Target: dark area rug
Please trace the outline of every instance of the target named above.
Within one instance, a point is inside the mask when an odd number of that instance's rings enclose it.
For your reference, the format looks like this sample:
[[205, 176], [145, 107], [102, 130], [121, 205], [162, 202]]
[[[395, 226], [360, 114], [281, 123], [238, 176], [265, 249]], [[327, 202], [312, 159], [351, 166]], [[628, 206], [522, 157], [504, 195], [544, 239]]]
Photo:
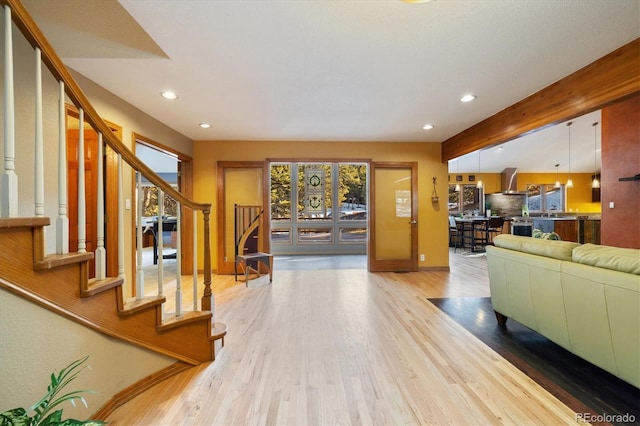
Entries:
[[[474, 335], [577, 413], [588, 413], [592, 420], [605, 420], [592, 423], [635, 424], [640, 425], [640, 390], [605, 371], [576, 356], [539, 334], [511, 319], [507, 321], [506, 327], [500, 327], [497, 323], [491, 304], [490, 298], [447, 298], [427, 299]], [[626, 420], [632, 419], [631, 423], [614, 421], [626, 414]]]

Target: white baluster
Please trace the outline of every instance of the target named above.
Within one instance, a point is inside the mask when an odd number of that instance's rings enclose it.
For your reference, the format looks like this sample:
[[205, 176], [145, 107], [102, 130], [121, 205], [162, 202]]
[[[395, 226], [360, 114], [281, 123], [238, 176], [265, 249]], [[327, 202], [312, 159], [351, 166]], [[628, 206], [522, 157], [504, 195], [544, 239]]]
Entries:
[[69, 222], [67, 213], [67, 143], [65, 125], [66, 115], [65, 100], [64, 81], [59, 81], [59, 100], [58, 104], [59, 122], [58, 151], [59, 155], [58, 162], [58, 216], [56, 220], [56, 254], [67, 254], [69, 251]]
[[4, 26], [5, 30], [4, 61], [4, 166], [4, 172], [0, 177], [0, 217], [18, 217], [18, 180], [15, 170], [15, 115], [14, 94], [12, 29], [11, 10], [9, 6], [5, 6], [5, 17]]
[[42, 94], [42, 73], [41, 50], [36, 47], [35, 50], [36, 62], [35, 117], [35, 145], [34, 166], [35, 176], [34, 180], [35, 216], [40, 217], [44, 216], [44, 166], [43, 153], [44, 149], [43, 132]]
[[144, 296], [144, 273], [142, 265], [142, 218], [143, 200], [142, 177], [141, 173], [137, 171], [137, 200], [136, 217], [137, 229], [136, 234], [137, 238], [136, 251], [137, 276], [136, 277], [136, 299], [141, 300]]
[[79, 110], [79, 132], [77, 152], [78, 168], [78, 180], [77, 184], [78, 192], [77, 197], [78, 195], [78, 228], [77, 232], [78, 242], [78, 253], [82, 253], [86, 252], [86, 205], [85, 182], [85, 178], [84, 161], [85, 157], [84, 152], [84, 111], [81, 107]]
[[176, 234], [177, 238], [176, 239], [176, 316], [182, 316], [182, 308], [181, 265], [181, 204], [177, 201], [177, 215], [176, 224], [177, 222]]
[[103, 170], [104, 166], [103, 145], [103, 137], [102, 133], [98, 133], [97, 184], [97, 240], [95, 254], [95, 265], [96, 279], [101, 280], [106, 278], [106, 251], [104, 245], [104, 218], [105, 214], [104, 201], [104, 185]]
[[197, 210], [194, 209], [193, 212], [193, 257], [193, 309], [194, 311], [198, 310], [198, 297], [197, 299], [198, 291], [198, 282], [197, 259]]
[[118, 154], [118, 209], [118, 276], [124, 280], [123, 288], [123, 292], [125, 299], [129, 294], [127, 291], [127, 285], [125, 273], [125, 258], [124, 227], [124, 203], [123, 184], [122, 180], [123, 170], [122, 158], [120, 154]]
[[[163, 242], [163, 227], [164, 205], [164, 192], [158, 187], [158, 206], [157, 229], [156, 235], [154, 235], [156, 242], [156, 251], [158, 256], [157, 260], [158, 280], [158, 295], [163, 296], [164, 271], [163, 264], [164, 261], [163, 254], [164, 247]], [[162, 304], [161, 317], [164, 317], [164, 304]]]

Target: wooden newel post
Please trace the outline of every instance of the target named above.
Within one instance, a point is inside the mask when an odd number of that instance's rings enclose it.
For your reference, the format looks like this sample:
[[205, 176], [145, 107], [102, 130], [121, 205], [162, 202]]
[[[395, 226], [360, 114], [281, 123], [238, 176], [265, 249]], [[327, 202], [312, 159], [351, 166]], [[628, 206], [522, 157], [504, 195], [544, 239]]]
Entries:
[[207, 310], [212, 311], [212, 291], [211, 287], [212, 283], [211, 260], [210, 235], [210, 210], [203, 210], [204, 224], [204, 264], [203, 268], [204, 282], [204, 290], [201, 302], [201, 307], [203, 311]]

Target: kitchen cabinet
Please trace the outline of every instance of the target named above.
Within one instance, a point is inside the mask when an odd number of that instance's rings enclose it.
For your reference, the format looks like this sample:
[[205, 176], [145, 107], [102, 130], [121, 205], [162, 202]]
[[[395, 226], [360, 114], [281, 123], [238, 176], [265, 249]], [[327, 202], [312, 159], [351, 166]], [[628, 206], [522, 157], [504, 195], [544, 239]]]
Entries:
[[600, 219], [594, 218], [551, 218], [539, 217], [533, 219], [533, 229], [539, 229], [544, 233], [554, 232], [558, 234], [563, 241], [570, 241], [582, 243], [587, 243], [600, 244]]

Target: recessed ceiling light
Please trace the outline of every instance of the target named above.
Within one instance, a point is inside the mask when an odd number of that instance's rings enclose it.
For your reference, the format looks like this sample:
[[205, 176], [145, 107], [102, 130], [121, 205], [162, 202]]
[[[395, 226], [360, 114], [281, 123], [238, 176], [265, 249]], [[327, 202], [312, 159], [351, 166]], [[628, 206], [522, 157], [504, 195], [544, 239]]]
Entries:
[[466, 94], [460, 98], [460, 101], [466, 103], [466, 102], [470, 102], [476, 99], [476, 96], [471, 94]]
[[423, 126], [424, 131], [425, 130], [429, 130], [434, 128], [434, 125], [432, 124], [427, 124]]
[[199, 123], [199, 127], [206, 129], [211, 128], [212, 126], [211, 124], [207, 123]]
[[177, 94], [175, 92], [169, 91], [165, 91], [161, 93], [161, 96], [169, 100], [174, 100], [178, 98]]

